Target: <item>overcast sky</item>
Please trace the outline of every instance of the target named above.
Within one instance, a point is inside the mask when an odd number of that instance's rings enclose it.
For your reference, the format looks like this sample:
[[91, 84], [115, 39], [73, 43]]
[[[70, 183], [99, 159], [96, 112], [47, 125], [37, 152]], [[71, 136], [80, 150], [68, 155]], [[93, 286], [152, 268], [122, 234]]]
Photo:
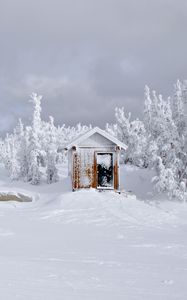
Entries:
[[57, 124], [63, 124], [72, 125], [80, 121], [86, 124], [90, 123], [103, 127], [105, 123], [114, 121], [114, 106], [124, 106], [127, 112], [131, 110], [133, 117], [142, 116], [144, 85], [148, 85], [166, 97], [173, 92], [173, 84], [178, 79], [187, 79], [187, 0], [181, 0], [26, 0], [0, 0], [0, 119], [0, 131], [10, 130], [20, 116], [26, 122], [31, 118], [32, 110], [32, 105], [28, 102], [30, 93], [34, 91], [43, 95], [43, 116], [46, 120], [48, 115], [53, 115]]

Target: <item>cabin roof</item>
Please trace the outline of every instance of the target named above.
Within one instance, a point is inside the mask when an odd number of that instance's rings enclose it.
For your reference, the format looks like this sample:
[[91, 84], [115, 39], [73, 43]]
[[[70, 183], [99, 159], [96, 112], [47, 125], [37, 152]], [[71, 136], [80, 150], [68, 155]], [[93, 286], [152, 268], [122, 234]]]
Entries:
[[84, 134], [80, 136], [65, 147], [67, 148], [65, 149], [69, 150], [74, 146], [78, 146], [84, 141], [94, 134], [97, 133], [114, 143], [116, 145], [125, 150], [127, 149], [127, 146], [123, 143], [119, 141], [119, 140], [98, 127], [94, 127], [94, 128], [90, 130]]

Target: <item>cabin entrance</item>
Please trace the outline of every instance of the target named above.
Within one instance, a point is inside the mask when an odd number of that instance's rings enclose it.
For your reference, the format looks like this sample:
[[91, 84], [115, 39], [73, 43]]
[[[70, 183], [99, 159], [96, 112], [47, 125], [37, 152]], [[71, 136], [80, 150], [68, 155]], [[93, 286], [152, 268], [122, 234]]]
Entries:
[[112, 189], [114, 188], [114, 177], [113, 158], [113, 153], [97, 153], [97, 188]]

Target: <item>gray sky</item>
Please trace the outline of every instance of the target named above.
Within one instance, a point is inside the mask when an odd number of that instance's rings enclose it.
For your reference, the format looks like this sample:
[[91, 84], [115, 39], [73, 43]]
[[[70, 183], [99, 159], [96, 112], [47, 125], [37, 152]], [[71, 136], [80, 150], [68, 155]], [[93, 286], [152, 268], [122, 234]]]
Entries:
[[26, 122], [31, 118], [32, 106], [28, 101], [30, 93], [34, 91], [43, 95], [43, 116], [46, 120], [48, 115], [53, 115], [57, 124], [63, 124], [72, 125], [78, 122], [96, 124], [103, 127], [105, 123], [114, 121], [114, 106], [124, 106], [127, 112], [131, 111], [134, 117], [141, 116], [143, 105], [143, 95], [145, 83], [166, 97], [173, 92], [173, 83], [178, 79], [187, 78], [187, 0], [70, 0], [0, 0], [0, 98], [0, 131], [10, 130], [20, 116]]

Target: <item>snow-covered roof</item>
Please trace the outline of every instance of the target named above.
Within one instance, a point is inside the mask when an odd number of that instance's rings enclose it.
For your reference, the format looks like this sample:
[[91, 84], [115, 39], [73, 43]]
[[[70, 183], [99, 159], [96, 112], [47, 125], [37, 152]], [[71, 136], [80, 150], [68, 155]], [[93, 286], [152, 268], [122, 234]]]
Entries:
[[113, 136], [109, 134], [105, 131], [101, 129], [98, 127], [94, 127], [94, 128], [90, 130], [84, 134], [80, 136], [68, 145], [67, 145], [66, 149], [69, 150], [74, 146], [78, 146], [87, 139], [91, 136], [95, 134], [95, 133], [99, 134], [105, 138], [112, 142], [116, 145], [125, 150], [127, 149], [127, 146], [123, 143]]

